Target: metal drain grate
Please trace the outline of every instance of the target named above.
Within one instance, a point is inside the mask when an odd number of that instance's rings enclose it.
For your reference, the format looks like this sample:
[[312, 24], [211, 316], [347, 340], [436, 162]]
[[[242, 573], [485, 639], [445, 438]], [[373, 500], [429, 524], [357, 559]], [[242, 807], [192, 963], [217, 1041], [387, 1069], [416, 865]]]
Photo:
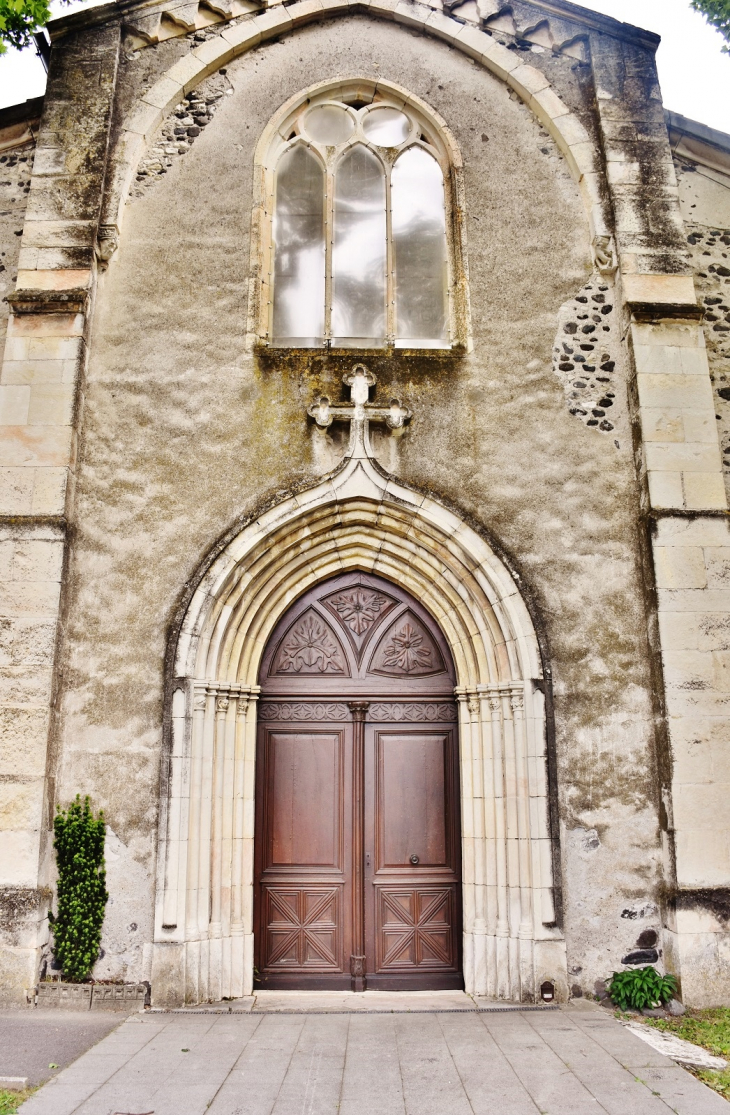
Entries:
[[559, 1011], [559, 1006], [555, 1004], [542, 1006], [536, 1005], [512, 1005], [472, 1008], [442, 1008], [405, 1010], [383, 1009], [352, 1010], [306, 1009], [241, 1010], [230, 1008], [155, 1008], [145, 1013], [162, 1014], [182, 1014], [190, 1016], [201, 1015], [239, 1015], [243, 1016], [290, 1015], [385, 1015], [462, 1014], [534, 1012]]

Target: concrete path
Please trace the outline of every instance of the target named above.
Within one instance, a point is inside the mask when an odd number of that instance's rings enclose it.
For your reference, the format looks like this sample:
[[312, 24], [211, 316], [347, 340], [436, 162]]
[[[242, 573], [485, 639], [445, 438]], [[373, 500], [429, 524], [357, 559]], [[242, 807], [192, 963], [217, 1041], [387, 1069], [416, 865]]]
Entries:
[[308, 1011], [264, 1002], [240, 1004], [238, 1013], [148, 1013], [131, 1017], [21, 1107], [22, 1115], [269, 1115], [593, 1115], [730, 1115], [727, 1102], [620, 1025], [604, 1010], [584, 1004], [553, 1010], [481, 1010], [448, 1006], [383, 1013], [342, 1005], [338, 1012]]
[[[0, 1010], [0, 1077], [27, 1078], [31, 1086], [43, 1083], [65, 1068], [119, 1025], [125, 1017], [110, 1012], [22, 1009]], [[49, 1068], [51, 1064], [57, 1065], [56, 1069]]]

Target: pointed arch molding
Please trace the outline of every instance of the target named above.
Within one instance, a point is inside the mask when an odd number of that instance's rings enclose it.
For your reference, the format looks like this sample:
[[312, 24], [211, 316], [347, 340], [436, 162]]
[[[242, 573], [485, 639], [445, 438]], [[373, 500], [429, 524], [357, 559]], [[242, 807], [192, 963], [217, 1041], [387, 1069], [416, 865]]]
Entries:
[[300, 0], [296, 3], [272, 6], [260, 14], [224, 28], [218, 37], [207, 41], [174, 64], [140, 97], [123, 131], [105, 199], [102, 226], [121, 227], [125, 199], [141, 156], [164, 120], [184, 96], [222, 66], [269, 39], [295, 31], [299, 26], [355, 11], [391, 21], [440, 39], [474, 59], [515, 91], [554, 138], [579, 185], [593, 238], [610, 234], [601, 198], [601, 174], [595, 145], [581, 121], [556, 94], [544, 74], [484, 32], [414, 0]]
[[164, 759], [152, 990], [156, 1003], [167, 1006], [251, 993], [253, 974], [253, 887], [254, 775], [259, 665], [269, 636], [288, 606], [312, 585], [352, 569], [375, 573], [407, 589], [431, 612], [448, 641], [456, 668], [460, 730], [465, 984], [469, 992], [507, 1000], [530, 1002], [545, 979], [566, 994], [565, 944], [555, 923], [541, 658], [532, 620], [512, 576], [485, 540], [450, 510], [390, 479], [362, 452], [312, 489], [283, 501], [241, 530], [209, 567], [188, 605], [174, 648], [170, 743]]

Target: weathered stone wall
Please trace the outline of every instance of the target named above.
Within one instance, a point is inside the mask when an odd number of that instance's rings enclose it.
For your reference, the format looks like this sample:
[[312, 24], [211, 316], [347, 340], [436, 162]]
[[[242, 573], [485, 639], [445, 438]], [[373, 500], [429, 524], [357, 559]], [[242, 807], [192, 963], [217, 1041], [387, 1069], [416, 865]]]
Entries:
[[[96, 974], [135, 978], [144, 974], [142, 943], [150, 941], [166, 639], [181, 595], [217, 538], [237, 520], [322, 473], [304, 410], [320, 392], [340, 398], [342, 373], [352, 362], [325, 353], [252, 355], [245, 346], [253, 149], [270, 115], [287, 97], [317, 81], [364, 73], [405, 85], [435, 108], [453, 129], [464, 158], [474, 352], [468, 356], [377, 357], [367, 362], [378, 377], [380, 398], [399, 395], [415, 413], [396, 460], [383, 460], [406, 481], [455, 506], [508, 553], [541, 626], [554, 681], [565, 922], [571, 984], [588, 992], [633, 947], [642, 928], [659, 929], [660, 863], [646, 623], [638, 550], [638, 490], [625, 418], [610, 432], [584, 424], [552, 363], [556, 337], [571, 337], [560, 314], [592, 277], [586, 211], [564, 160], [528, 108], [479, 66], [444, 44], [360, 16], [310, 28], [252, 51], [226, 68], [231, 89], [193, 145], [128, 202], [119, 252], [99, 281], [81, 437], [66, 646], [61, 668], [62, 734], [58, 798], [86, 791], [106, 810], [113, 837], [104, 957]], [[587, 118], [591, 106], [575, 59], [549, 59], [566, 97]], [[610, 371], [614, 411], [627, 411], [625, 373], [620, 359]], [[119, 70], [123, 90], [134, 80], [134, 59]]]
[[[32, 142], [0, 152], [0, 337], [4, 338], [7, 329], [8, 305], [4, 300], [14, 288], [17, 277], [18, 258], [30, 184], [30, 177], [33, 161], [34, 145]], [[3, 392], [3, 409], [10, 404]]]
[[[665, 524], [658, 534], [657, 582], [666, 613], [661, 621], [670, 710], [674, 720], [674, 813], [677, 820], [677, 892], [670, 921], [676, 928], [677, 951], [683, 947], [686, 991], [698, 1004], [709, 1005], [726, 1000], [728, 992], [728, 957], [730, 953], [730, 845], [718, 819], [724, 816], [730, 781], [727, 746], [730, 711], [730, 540], [726, 515], [715, 520]], [[689, 141], [698, 159], [675, 156], [680, 202], [699, 300], [704, 312], [701, 334], [706, 350], [711, 386], [710, 422], [714, 421], [723, 457], [725, 488], [730, 497], [730, 165], [730, 154], [697, 143]]]
[[[707, 297], [724, 299], [723, 183], [699, 191], [675, 179], [649, 35], [557, 3], [484, 6], [485, 33], [469, 1], [452, 18], [417, 3], [372, 0], [373, 18], [345, 13], [343, 0], [277, 6], [233, 20], [174, 1], [124, 11], [134, 28], [121, 36], [116, 11], [77, 13], [55, 30], [54, 63], [35, 165], [3, 375], [15, 408], [3, 431], [2, 503], [7, 671], [0, 753], [6, 805], [0, 860], [13, 866], [0, 895], [9, 929], [0, 960], [14, 989], [33, 978], [52, 865], [48, 835], [51, 805], [85, 791], [107, 809], [110, 903], [98, 976], [137, 978], [149, 974], [166, 651], [171, 631], [215, 541], [264, 507], [313, 482], [336, 463], [343, 444], [308, 427], [305, 408], [321, 391], [337, 399], [355, 354], [251, 352], [246, 336], [254, 144], [285, 98], [321, 80], [364, 74], [410, 88], [445, 118], [464, 155], [473, 352], [373, 357], [380, 400], [398, 394], [415, 414], [402, 439], [376, 439], [383, 466], [452, 507], [489, 536], [515, 572], [538, 628], [555, 705], [555, 760], [569, 985], [580, 995], [662, 927], [668, 962], [694, 1005], [730, 995], [721, 970], [726, 951], [730, 835], [714, 823], [730, 785], [721, 749], [727, 714], [727, 521], [705, 336], [719, 405], [723, 388], [724, 302], [713, 301], [702, 328], [694, 298], [693, 266]], [[126, 214], [117, 254], [118, 199]]]
[[698, 295], [705, 311], [703, 322], [715, 403], [718, 434], [723, 456], [726, 489], [730, 500], [730, 172], [723, 176], [718, 170], [699, 165], [686, 158], [675, 157], [682, 209], [693, 264]]
[[[56, 625], [49, 626], [40, 617], [28, 615], [29, 602], [22, 583], [32, 569], [39, 573], [38, 562], [43, 546], [33, 528], [19, 532], [0, 526], [0, 564], [3, 579], [0, 628], [0, 702], [4, 707], [0, 716], [0, 732], [4, 744], [0, 761], [0, 855], [4, 861], [3, 882], [0, 892], [0, 987], [14, 978], [16, 965], [26, 972], [28, 984], [33, 981], [39, 920], [44, 915], [44, 897], [36, 890], [37, 862], [30, 862], [17, 832], [29, 813], [43, 801], [45, 766], [44, 757], [27, 753], [23, 746], [23, 729], [36, 719], [32, 689], [50, 675]], [[0, 336], [4, 340], [8, 319], [8, 303], [4, 300], [15, 287], [22, 230], [26, 212], [35, 142], [24, 137], [25, 121], [11, 122], [7, 128], [0, 114]], [[14, 425], [22, 412], [26, 387], [5, 376], [0, 383], [0, 426]], [[29, 687], [23, 683], [33, 678]]]

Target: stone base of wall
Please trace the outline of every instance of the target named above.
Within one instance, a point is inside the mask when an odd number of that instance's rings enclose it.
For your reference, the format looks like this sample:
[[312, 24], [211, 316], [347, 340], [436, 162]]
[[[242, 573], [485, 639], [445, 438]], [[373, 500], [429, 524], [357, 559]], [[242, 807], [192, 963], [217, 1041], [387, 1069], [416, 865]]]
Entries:
[[0, 946], [0, 1005], [11, 1005], [26, 1006], [35, 985], [39, 950], [31, 948]]
[[42, 948], [48, 936], [47, 910], [50, 894], [42, 888], [15, 886], [0, 887], [0, 1003], [26, 1004], [28, 995], [36, 984]]
[[681, 984], [681, 997], [685, 1006], [698, 1009], [730, 1004], [730, 891], [724, 888], [692, 891], [680, 891], [674, 900], [668, 919], [668, 930], [665, 934], [665, 967], [679, 977]]

